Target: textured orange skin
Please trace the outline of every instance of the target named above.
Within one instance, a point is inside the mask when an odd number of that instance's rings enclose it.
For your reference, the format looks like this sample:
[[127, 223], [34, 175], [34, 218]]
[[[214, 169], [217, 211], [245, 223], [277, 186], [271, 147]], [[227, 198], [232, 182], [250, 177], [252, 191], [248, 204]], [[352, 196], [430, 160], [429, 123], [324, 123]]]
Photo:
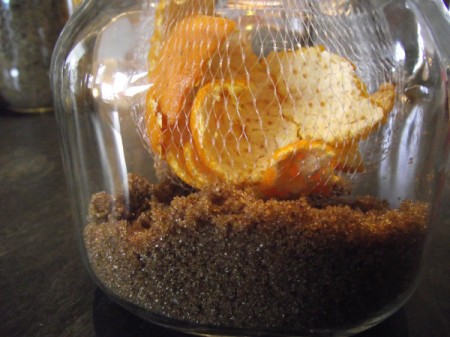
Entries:
[[155, 62], [156, 66], [150, 74], [150, 80], [153, 84], [152, 88], [154, 96], [157, 100], [162, 113], [166, 116], [168, 125], [175, 124], [179, 114], [182, 112], [183, 104], [189, 93], [198, 83], [203, 75], [202, 70], [205, 62], [210, 59], [213, 54], [222, 40], [224, 38], [235, 29], [236, 23], [230, 20], [222, 18], [209, 16], [195, 16], [184, 19], [177, 24], [163, 44], [160, 52]]

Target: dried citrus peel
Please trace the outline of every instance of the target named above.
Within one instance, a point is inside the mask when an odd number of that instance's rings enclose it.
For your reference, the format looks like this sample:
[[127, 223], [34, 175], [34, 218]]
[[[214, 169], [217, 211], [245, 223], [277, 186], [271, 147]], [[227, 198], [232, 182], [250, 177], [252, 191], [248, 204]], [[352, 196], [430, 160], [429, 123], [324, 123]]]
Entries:
[[250, 183], [256, 183], [260, 181], [262, 173], [266, 170], [271, 158], [269, 154], [297, 139], [297, 131], [294, 124], [285, 119], [281, 119], [278, 112], [273, 110], [276, 106], [266, 106], [260, 109], [250, 87], [246, 86], [245, 82], [226, 82], [216, 81], [207, 84], [198, 91], [190, 114], [190, 127], [196, 149], [202, 162], [221, 179], [235, 184]]
[[393, 85], [385, 85], [381, 87], [381, 92], [369, 96], [365, 85], [356, 75], [354, 65], [343, 57], [329, 52], [320, 47], [312, 47], [308, 48], [301, 48], [296, 51], [281, 52], [269, 54], [266, 61], [270, 71], [277, 83], [277, 90], [284, 96], [283, 109], [284, 114], [299, 126], [299, 139], [319, 140], [331, 144], [338, 144], [347, 142], [352, 139], [362, 139], [372, 131], [385, 117], [392, 109], [395, 96], [395, 89]]
[[149, 51], [148, 60], [149, 69], [152, 71], [156, 66], [157, 59], [162, 45], [162, 41], [167, 38], [171, 31], [177, 23], [188, 16], [201, 15], [210, 15], [214, 12], [215, 0], [200, 0], [202, 1], [194, 0], [160, 0], [157, 5], [155, 11], [154, 27], [152, 36], [150, 40], [150, 45], [151, 47]]
[[187, 184], [193, 187], [198, 187], [197, 180], [186, 168], [186, 161], [182, 147], [174, 146], [167, 152], [166, 157], [166, 161], [172, 170], [175, 175]]
[[193, 144], [185, 144], [183, 148], [185, 160], [186, 170], [193, 179], [191, 186], [198, 189], [217, 180], [217, 178], [213, 172], [202, 162]]
[[167, 39], [163, 41], [161, 49], [155, 60], [155, 66], [149, 75], [154, 97], [157, 102], [162, 114], [166, 116], [168, 125], [174, 125], [179, 114], [183, 112], [182, 109], [189, 93], [198, 83], [203, 76], [206, 61], [211, 58], [219, 44], [224, 38], [234, 30], [236, 25], [234, 21], [218, 17], [204, 16], [195, 16], [193, 17], [188, 17], [178, 22], [172, 30]]
[[334, 186], [340, 183], [341, 178], [334, 174], [333, 166], [334, 168], [335, 153], [332, 148], [324, 143], [316, 141], [312, 142], [304, 140], [300, 140], [276, 151], [273, 156], [273, 163], [263, 174], [259, 188], [260, 191], [264, 197], [276, 198], [280, 198], [284, 199], [301, 195], [307, 195], [313, 193], [324, 195], [330, 194]]
[[164, 150], [163, 152], [163, 134], [164, 126], [163, 117], [159, 110], [157, 101], [154, 99], [153, 92], [150, 90], [147, 95], [145, 116], [146, 126], [150, 146], [154, 154], [163, 159]]
[[263, 88], [268, 86], [270, 80], [267, 75], [266, 67], [260, 62], [258, 58], [253, 52], [249, 35], [239, 30], [235, 30], [231, 34], [227, 35], [225, 42], [220, 44], [212, 58], [208, 62], [208, 67], [205, 72], [205, 76], [202, 81], [202, 85], [218, 79], [229, 81], [245, 81], [247, 85], [258, 84], [255, 89]]
[[[194, 16], [183, 19], [172, 29], [157, 58], [157, 67], [149, 74], [153, 84], [147, 99], [147, 124], [151, 146], [155, 154], [166, 160], [174, 173], [183, 181], [196, 188], [219, 181], [237, 184], [255, 185], [265, 197], [286, 198], [314, 193], [327, 194], [344, 181], [335, 172], [362, 172], [365, 168], [357, 145], [376, 125], [383, 122], [394, 104], [395, 88], [392, 84], [383, 84], [376, 93], [369, 95], [364, 84], [356, 75], [354, 65], [340, 56], [327, 52], [321, 47], [302, 48], [296, 51], [272, 53], [260, 62], [252, 51], [246, 36], [235, 29], [232, 21], [215, 17]], [[207, 26], [199, 30], [197, 25], [201, 22]], [[183, 50], [182, 54], [174, 55], [176, 50]], [[180, 48], [186, 45], [195, 47]]]

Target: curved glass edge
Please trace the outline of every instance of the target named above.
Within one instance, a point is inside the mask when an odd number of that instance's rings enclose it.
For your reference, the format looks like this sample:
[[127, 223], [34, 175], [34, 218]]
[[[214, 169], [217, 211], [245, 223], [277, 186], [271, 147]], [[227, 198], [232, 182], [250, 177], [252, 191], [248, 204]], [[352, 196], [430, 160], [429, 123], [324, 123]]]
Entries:
[[417, 10], [423, 17], [432, 34], [437, 47], [437, 51], [444, 66], [448, 69], [450, 66], [450, 13], [442, 1], [436, 0], [423, 1], [419, 0], [412, 0]]
[[[58, 130], [60, 149], [67, 184], [70, 196], [69, 200], [76, 231], [79, 246], [85, 266], [89, 269], [89, 264], [83, 252], [85, 251], [82, 232], [86, 223], [87, 203], [93, 191], [105, 189], [98, 183], [102, 178], [94, 164], [89, 162], [86, 158], [95, 156], [99, 159], [99, 154], [92, 151], [82, 152], [93, 147], [88, 143], [94, 141], [89, 135], [93, 126], [101, 124], [94, 112], [97, 107], [89, 85], [89, 75], [92, 70], [93, 55], [97, 37], [107, 25], [114, 21], [116, 17], [128, 12], [136, 13], [143, 9], [140, 1], [130, 0], [92, 1], [85, 0], [70, 17], [60, 35], [54, 49], [51, 62], [50, 81]], [[146, 1], [150, 5], [156, 1]], [[111, 128], [110, 132], [116, 132]]]
[[[414, 10], [417, 16], [423, 20], [436, 47], [436, 52], [438, 56], [441, 69], [442, 84], [445, 88], [443, 103], [445, 111], [445, 117], [443, 121], [443, 126], [447, 125], [447, 133], [442, 135], [441, 143], [444, 150], [442, 151], [443, 155], [438, 159], [437, 166], [437, 174], [439, 182], [450, 182], [450, 92], [450, 11], [446, 6], [443, 1], [437, 0], [424, 1], [416, 0], [410, 0], [414, 5]], [[439, 199], [441, 193], [439, 191], [435, 199]], [[444, 188], [444, 184], [440, 183], [440, 188]], [[438, 200], [434, 200], [436, 205]]]

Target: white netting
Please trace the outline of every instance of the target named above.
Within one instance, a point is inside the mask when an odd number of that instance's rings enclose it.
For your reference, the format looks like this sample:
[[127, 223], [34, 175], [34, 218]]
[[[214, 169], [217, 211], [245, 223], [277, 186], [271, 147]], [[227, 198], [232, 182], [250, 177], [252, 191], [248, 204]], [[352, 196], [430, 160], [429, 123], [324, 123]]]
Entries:
[[363, 1], [225, 1], [161, 0], [156, 10], [155, 23], [148, 61], [150, 86], [143, 121], [140, 126], [156, 159], [166, 163], [174, 175], [195, 188], [220, 181], [228, 183], [254, 185], [267, 197], [288, 197], [293, 195], [313, 193], [330, 193], [335, 187], [343, 184], [343, 175], [364, 172], [365, 166], [360, 144], [369, 137], [373, 143], [381, 141], [377, 133], [393, 109], [396, 89], [392, 76], [394, 70], [390, 40], [381, 17]]

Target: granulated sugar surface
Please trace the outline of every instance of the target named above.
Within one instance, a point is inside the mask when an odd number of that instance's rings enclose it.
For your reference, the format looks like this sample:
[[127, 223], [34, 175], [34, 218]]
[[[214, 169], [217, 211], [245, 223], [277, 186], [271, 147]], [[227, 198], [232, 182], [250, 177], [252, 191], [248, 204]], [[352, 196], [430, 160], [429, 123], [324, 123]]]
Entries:
[[414, 282], [418, 269], [426, 228], [427, 206], [421, 203], [403, 202], [399, 209], [392, 210], [383, 202], [371, 197], [360, 198], [351, 202], [337, 198], [330, 200], [307, 198], [287, 201], [261, 200], [251, 191], [224, 186], [215, 186], [196, 192], [189, 192], [171, 184], [151, 185], [144, 179], [131, 174], [129, 180], [130, 192], [128, 206], [123, 195], [111, 196], [103, 192], [93, 195], [90, 206], [90, 220], [84, 231], [85, 244], [91, 266], [98, 279], [116, 295], [153, 313], [184, 321], [206, 325], [254, 329], [266, 329], [279, 331], [351, 325], [374, 315], [406, 292]]

